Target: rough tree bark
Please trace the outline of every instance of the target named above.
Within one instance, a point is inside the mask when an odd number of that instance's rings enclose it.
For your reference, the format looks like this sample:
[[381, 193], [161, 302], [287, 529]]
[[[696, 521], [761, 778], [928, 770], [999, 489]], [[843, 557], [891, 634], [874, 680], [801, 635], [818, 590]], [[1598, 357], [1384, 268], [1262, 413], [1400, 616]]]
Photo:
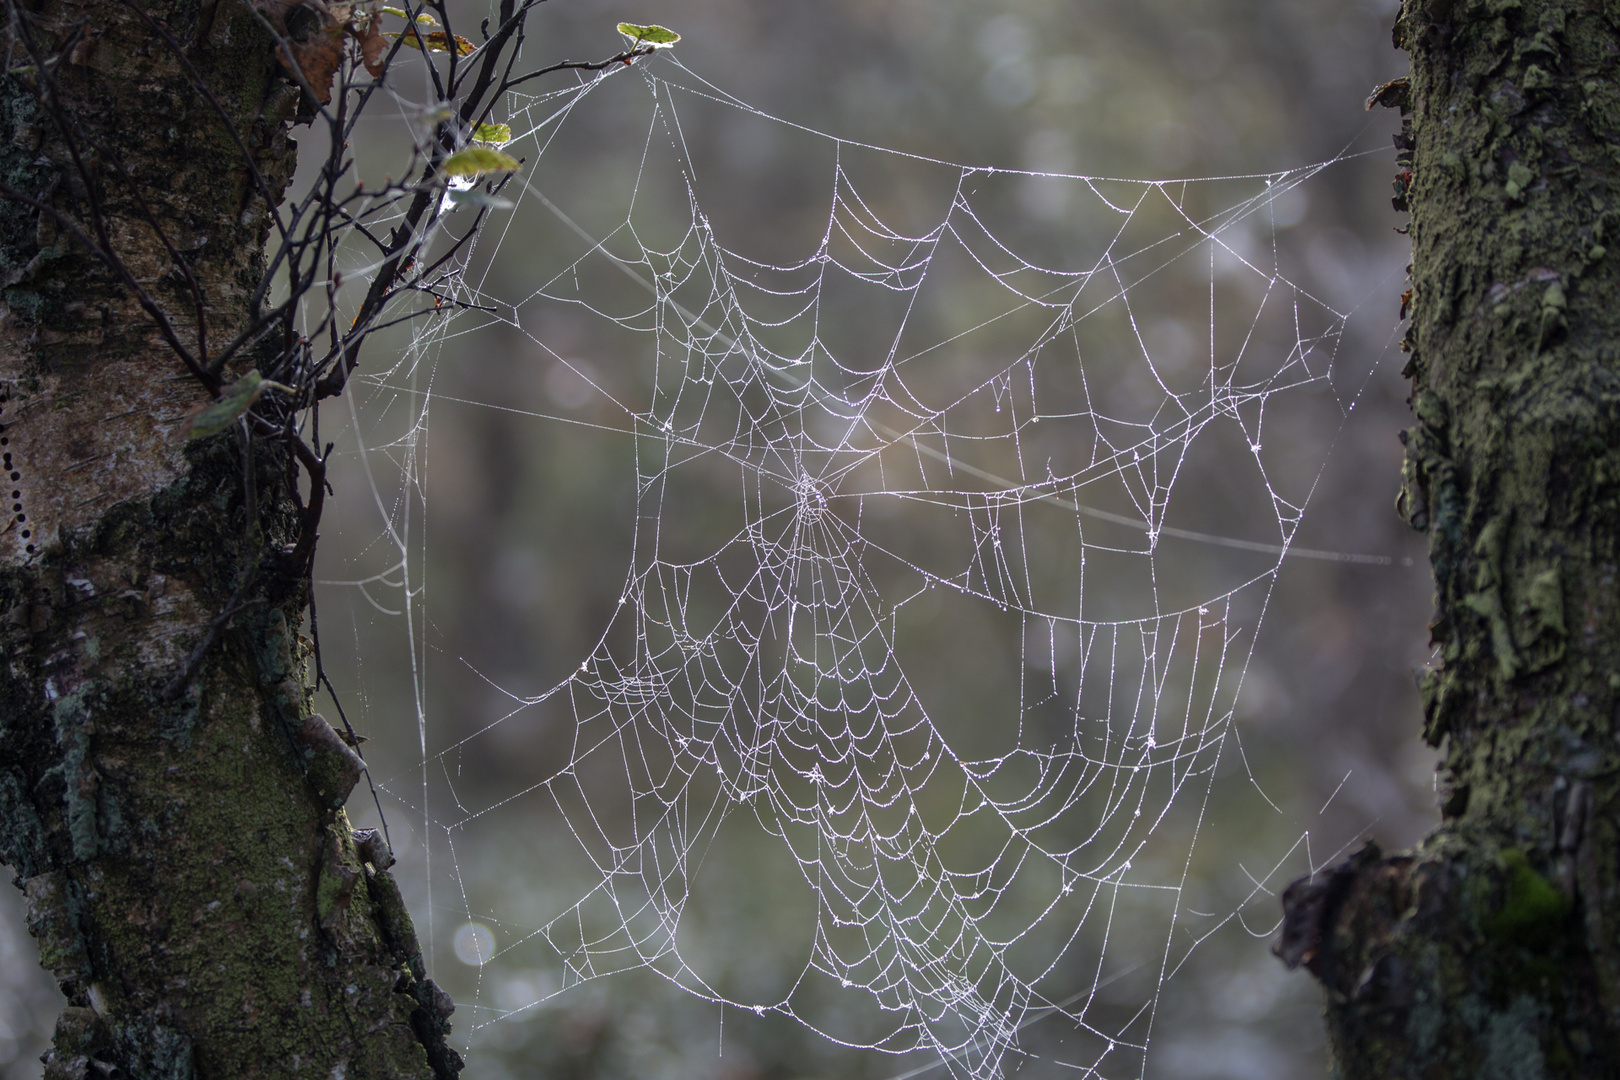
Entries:
[[1440, 661], [1420, 682], [1426, 738], [1442, 749], [1442, 825], [1413, 852], [1386, 856], [1370, 845], [1339, 867], [1289, 887], [1278, 953], [1291, 965], [1304, 963], [1324, 985], [1335, 1074], [1345, 1078], [1594, 1077], [1620, 1073], [1620, 759], [1615, 742], [1620, 691], [1620, 259], [1606, 249], [1620, 239], [1620, 87], [1620, 7], [1610, 0], [1403, 0], [1394, 41], [1411, 55], [1411, 79], [1378, 95], [1407, 114], [1395, 205], [1410, 209], [1413, 246], [1408, 366], [1416, 424], [1404, 433], [1407, 455], [1399, 508], [1414, 527], [1427, 531], [1437, 594], [1432, 636]]
[[[297, 478], [286, 445], [227, 434], [186, 442], [183, 421], [208, 388], [179, 362], [180, 349], [203, 361], [245, 326], [263, 270], [269, 205], [280, 199], [294, 162], [285, 128], [300, 96], [277, 68], [273, 38], [241, 0], [139, 0], [86, 0], [35, 0], [8, 5], [8, 72], [0, 77], [0, 175], [9, 193], [0, 206], [0, 433], [6, 515], [0, 542], [0, 860], [16, 871], [43, 959], [69, 999], [46, 1064], [49, 1077], [454, 1077], [460, 1062], [445, 1043], [450, 1001], [425, 978], [411, 926], [379, 845], [355, 843], [340, 805], [356, 777], [354, 756], [311, 711], [300, 625], [307, 600]], [[114, 251], [131, 277], [122, 281], [92, 247]], [[254, 366], [246, 353], [219, 374], [226, 383]], [[159, 332], [152, 307], [171, 313], [171, 336]], [[253, 167], [229, 133], [243, 136]]]

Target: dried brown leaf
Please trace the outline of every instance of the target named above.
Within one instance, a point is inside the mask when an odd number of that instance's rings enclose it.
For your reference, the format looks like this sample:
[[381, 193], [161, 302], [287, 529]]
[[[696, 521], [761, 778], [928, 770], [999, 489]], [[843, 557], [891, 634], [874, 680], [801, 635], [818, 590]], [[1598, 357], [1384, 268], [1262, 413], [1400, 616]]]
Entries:
[[380, 30], [381, 22], [381, 14], [374, 14], [364, 30], [359, 36], [360, 49], [365, 70], [374, 77], [380, 77], [384, 70], [383, 60], [389, 48], [389, 43]]
[[290, 41], [292, 56], [291, 63], [281, 45], [277, 47], [277, 58], [290, 73], [301, 72], [316, 100], [323, 105], [330, 101], [332, 83], [343, 58], [343, 27], [338, 24], [320, 29], [303, 42]]
[[1401, 76], [1375, 88], [1365, 102], [1365, 109], [1370, 110], [1377, 106], [1400, 109], [1403, 115], [1410, 110], [1410, 85], [1408, 76]]
[[[443, 31], [436, 31], [420, 35], [414, 29], [409, 28], [401, 34], [389, 33], [388, 37], [402, 37], [405, 45], [422, 52], [425, 43], [426, 51], [443, 52], [450, 52], [450, 41], [452, 36]], [[465, 57], [473, 53], [478, 47], [469, 40], [459, 35], [453, 35], [457, 55]]]
[[300, 72], [317, 100], [323, 105], [330, 100], [332, 81], [343, 57], [347, 15], [342, 19], [337, 18], [325, 0], [253, 0], [254, 6], [287, 43], [276, 47], [276, 55], [283, 68], [296, 78]]

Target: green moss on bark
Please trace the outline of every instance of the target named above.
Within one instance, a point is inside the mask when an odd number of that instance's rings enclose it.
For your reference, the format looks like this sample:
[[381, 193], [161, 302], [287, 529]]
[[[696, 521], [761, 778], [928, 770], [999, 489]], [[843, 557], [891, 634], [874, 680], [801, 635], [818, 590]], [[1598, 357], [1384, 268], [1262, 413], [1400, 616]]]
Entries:
[[1572, 900], [1533, 868], [1524, 852], [1509, 847], [1501, 852], [1501, 864], [1507, 875], [1501, 905], [1483, 920], [1482, 925], [1488, 935], [1499, 943], [1540, 951], [1553, 945], [1567, 932], [1566, 921], [1572, 907]]

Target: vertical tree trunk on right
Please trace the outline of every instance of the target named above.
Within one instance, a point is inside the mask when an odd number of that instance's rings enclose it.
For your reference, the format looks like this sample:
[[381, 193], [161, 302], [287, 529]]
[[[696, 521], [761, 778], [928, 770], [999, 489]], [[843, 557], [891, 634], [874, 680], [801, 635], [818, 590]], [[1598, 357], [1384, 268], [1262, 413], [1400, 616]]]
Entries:
[[1620, 1072], [1620, 796], [1620, 601], [1620, 86], [1620, 5], [1610, 0], [1403, 0], [1394, 41], [1412, 57], [1409, 85], [1387, 88], [1380, 99], [1406, 111], [1395, 205], [1410, 209], [1413, 256], [1408, 366], [1416, 424], [1408, 430], [1400, 512], [1429, 538], [1436, 594], [1433, 668], [1421, 681], [1425, 736], [1444, 751], [1441, 825], [1416, 851], [1387, 857], [1371, 845], [1344, 864], [1287, 890], [1279, 956], [1309, 968], [1326, 987], [1328, 1028], [1338, 1077], [1532, 1078], [1613, 1076]]

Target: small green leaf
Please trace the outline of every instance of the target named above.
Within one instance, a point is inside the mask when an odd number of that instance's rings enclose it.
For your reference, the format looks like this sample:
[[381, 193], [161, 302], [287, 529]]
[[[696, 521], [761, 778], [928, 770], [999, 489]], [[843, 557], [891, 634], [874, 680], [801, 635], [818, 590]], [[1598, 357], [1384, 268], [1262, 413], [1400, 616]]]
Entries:
[[[379, 9], [383, 13], [406, 19], [410, 18], [407, 12], [399, 8], [390, 6], [384, 6]], [[436, 18], [431, 14], [424, 12], [417, 15], [415, 21], [423, 25], [434, 26], [438, 25]]]
[[453, 154], [442, 163], [440, 172], [449, 177], [480, 177], [488, 174], [516, 171], [521, 164], [511, 156], [488, 147], [470, 146]]
[[637, 45], [646, 45], [655, 48], [664, 48], [671, 47], [681, 39], [681, 35], [673, 31], [658, 25], [641, 25], [630, 23], [619, 23], [617, 28], [620, 33], [631, 39]]
[[264, 379], [259, 371], [253, 370], [222, 390], [219, 399], [196, 406], [186, 422], [186, 438], [192, 439], [210, 436], [226, 429], [249, 409], [267, 389], [292, 390], [282, 384]]
[[492, 146], [499, 146], [511, 141], [512, 137], [510, 126], [506, 124], [480, 123], [475, 129], [472, 137], [475, 142]]

